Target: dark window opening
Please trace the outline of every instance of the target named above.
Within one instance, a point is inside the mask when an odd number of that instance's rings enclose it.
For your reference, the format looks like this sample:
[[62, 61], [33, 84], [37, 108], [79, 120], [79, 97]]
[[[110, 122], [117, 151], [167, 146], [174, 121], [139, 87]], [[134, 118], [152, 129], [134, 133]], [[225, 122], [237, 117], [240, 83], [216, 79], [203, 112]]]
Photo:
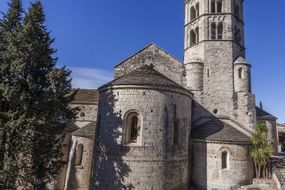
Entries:
[[211, 13], [215, 13], [216, 12], [215, 5], [216, 7], [215, 1], [216, 0], [212, 0], [211, 3]]
[[227, 169], [228, 167], [228, 162], [227, 164], [228, 160], [228, 154], [225, 150], [223, 153], [222, 151], [222, 169]]
[[196, 38], [196, 43], [200, 42], [199, 41], [199, 29], [198, 26], [195, 30]]
[[211, 39], [214, 40], [216, 39], [216, 23], [213, 22], [211, 25]]
[[240, 68], [238, 70], [238, 76], [240, 79], [243, 78], [243, 70], [244, 69]]
[[196, 11], [194, 7], [191, 7], [190, 12], [190, 21], [194, 20], [196, 17]]
[[133, 142], [137, 142], [138, 132], [138, 118], [137, 116], [133, 116], [131, 122], [131, 126], [130, 137], [130, 141]]
[[196, 35], [194, 31], [192, 30], [191, 29], [190, 36], [190, 46], [194, 45], [196, 42]]
[[200, 13], [199, 15], [199, 3], [197, 3], [195, 7], [196, 9], [196, 18], [199, 17]]
[[218, 26], [218, 39], [223, 39], [223, 23], [219, 23]]
[[222, 1], [220, 0], [217, 2], [217, 13], [222, 13]]
[[75, 165], [78, 166], [82, 165], [82, 161], [84, 146], [81, 144], [79, 144], [76, 149], [76, 150]]

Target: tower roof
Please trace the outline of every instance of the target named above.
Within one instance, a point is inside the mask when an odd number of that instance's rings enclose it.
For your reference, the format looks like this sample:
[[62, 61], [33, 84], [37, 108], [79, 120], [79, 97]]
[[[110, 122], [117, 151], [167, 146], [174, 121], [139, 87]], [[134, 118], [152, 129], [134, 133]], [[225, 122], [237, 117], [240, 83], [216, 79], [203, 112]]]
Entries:
[[235, 64], [249, 64], [246, 59], [240, 56], [234, 63]]
[[101, 89], [108, 86], [121, 85], [128, 85], [149, 86], [153, 86], [168, 87], [172, 88], [179, 89], [186, 91], [189, 93], [192, 93], [180, 85], [168, 78], [162, 74], [155, 70], [153, 65], [145, 65], [128, 73], [114, 80], [99, 88], [100, 89]]

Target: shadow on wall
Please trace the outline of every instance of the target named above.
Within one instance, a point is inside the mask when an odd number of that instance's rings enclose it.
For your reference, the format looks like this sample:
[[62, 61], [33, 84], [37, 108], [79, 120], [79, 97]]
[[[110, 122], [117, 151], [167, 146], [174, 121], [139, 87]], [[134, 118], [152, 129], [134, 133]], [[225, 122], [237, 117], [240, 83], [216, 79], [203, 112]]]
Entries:
[[[192, 116], [193, 120], [192, 123], [191, 140], [192, 138], [191, 147], [191, 160], [190, 160], [192, 173], [191, 174], [191, 188], [189, 189], [207, 189], [208, 182], [208, 178], [207, 173], [208, 175], [207, 167], [208, 169], [207, 156], [207, 143], [203, 142], [197, 142], [193, 141], [193, 137], [196, 138], [195, 135], [195, 131], [199, 126], [204, 124], [205, 123], [218, 119], [214, 114], [210, 112], [200, 104], [194, 100], [193, 99], [192, 110]], [[203, 134], [199, 134], [199, 139], [204, 139], [216, 133], [217, 133], [223, 129], [222, 124], [221, 127], [214, 128], [206, 131], [207, 132]]]
[[121, 144], [123, 121], [121, 112], [116, 112], [114, 103], [116, 102], [115, 97], [112, 90], [109, 91], [100, 93], [100, 100], [98, 113], [99, 113], [98, 117], [96, 133], [95, 141], [93, 170], [92, 172], [91, 185], [90, 189], [103, 190], [130, 190], [134, 189], [134, 185], [125, 183], [125, 177], [127, 177], [131, 171], [128, 165], [124, 162], [123, 157], [129, 152], [130, 148]]

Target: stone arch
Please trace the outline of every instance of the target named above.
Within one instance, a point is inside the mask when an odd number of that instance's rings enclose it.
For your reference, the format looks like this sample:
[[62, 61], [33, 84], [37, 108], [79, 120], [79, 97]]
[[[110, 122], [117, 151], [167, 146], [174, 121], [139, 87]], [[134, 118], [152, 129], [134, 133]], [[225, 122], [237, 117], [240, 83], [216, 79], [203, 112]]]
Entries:
[[124, 117], [124, 121], [123, 140], [124, 144], [140, 144], [141, 138], [142, 119], [141, 116], [137, 110], [131, 110], [127, 112]]

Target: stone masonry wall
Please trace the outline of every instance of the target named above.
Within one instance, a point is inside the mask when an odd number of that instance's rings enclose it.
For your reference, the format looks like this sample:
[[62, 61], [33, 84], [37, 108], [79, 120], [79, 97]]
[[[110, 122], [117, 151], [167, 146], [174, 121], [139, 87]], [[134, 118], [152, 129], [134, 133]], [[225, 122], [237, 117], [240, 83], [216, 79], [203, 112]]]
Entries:
[[[222, 143], [208, 143], [194, 140], [192, 145], [193, 149], [193, 164], [192, 168], [193, 172], [192, 179], [193, 183], [203, 189], [213, 190], [211, 189], [226, 190], [233, 189], [241, 186], [242, 185], [250, 184], [252, 179], [254, 175], [254, 170], [253, 163], [250, 157], [249, 153], [250, 145], [243, 145]], [[229, 152], [228, 169], [222, 169], [221, 162], [221, 155], [223, 151]]]
[[[99, 111], [106, 114], [101, 115], [100, 129], [97, 149], [95, 148], [95, 154], [102, 150], [101, 154], [96, 156], [93, 180], [94, 182], [93, 189], [115, 190], [116, 189], [130, 189], [143, 190], [148, 189], [159, 190], [163, 189], [170, 190], [180, 190], [187, 189], [189, 181], [189, 170], [188, 166], [189, 160], [189, 143], [191, 124], [191, 98], [182, 94], [156, 89], [151, 89], [124, 88], [105, 91], [100, 93], [100, 103]], [[125, 114], [131, 111], [136, 111], [141, 117], [140, 141], [136, 144], [124, 144], [123, 138]], [[173, 145], [174, 121], [174, 114], [179, 121], [179, 143]]]
[[153, 44], [150, 45], [138, 53], [115, 67], [115, 78], [117, 78], [140, 67], [144, 65], [150, 65], [150, 64], [154, 65], [154, 69], [156, 70], [177, 83], [180, 84], [182, 83], [182, 74], [183, 68], [181, 63], [170, 55], [165, 52], [164, 51]]

